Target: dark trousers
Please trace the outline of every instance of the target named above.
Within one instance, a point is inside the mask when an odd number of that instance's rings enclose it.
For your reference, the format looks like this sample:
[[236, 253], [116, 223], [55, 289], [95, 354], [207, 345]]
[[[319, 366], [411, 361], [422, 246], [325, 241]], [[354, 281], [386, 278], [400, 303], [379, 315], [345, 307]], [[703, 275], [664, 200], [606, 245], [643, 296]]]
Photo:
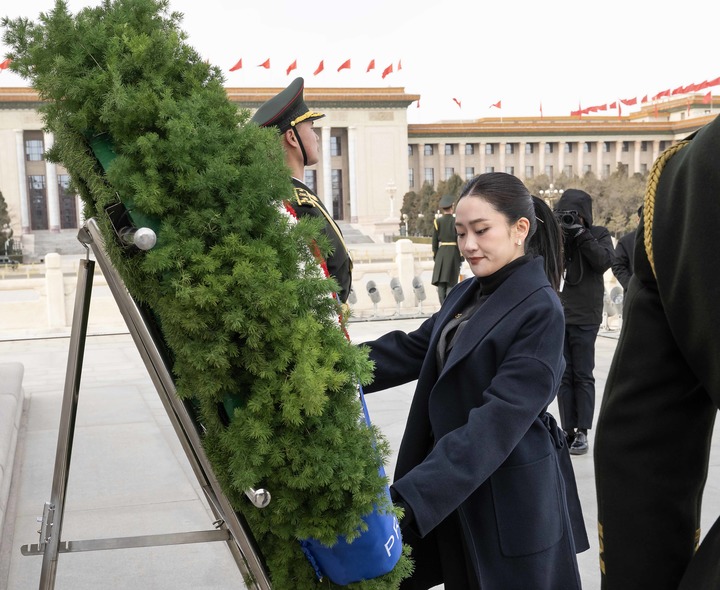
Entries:
[[595, 401], [595, 381], [593, 372], [595, 364], [595, 343], [600, 326], [594, 325], [566, 325], [565, 330], [564, 355], [566, 366], [562, 379], [558, 394], [559, 411], [562, 428], [567, 431], [577, 428], [582, 429], [592, 429]]
[[440, 304], [443, 303], [447, 295], [454, 285], [443, 282], [437, 284], [438, 295]]

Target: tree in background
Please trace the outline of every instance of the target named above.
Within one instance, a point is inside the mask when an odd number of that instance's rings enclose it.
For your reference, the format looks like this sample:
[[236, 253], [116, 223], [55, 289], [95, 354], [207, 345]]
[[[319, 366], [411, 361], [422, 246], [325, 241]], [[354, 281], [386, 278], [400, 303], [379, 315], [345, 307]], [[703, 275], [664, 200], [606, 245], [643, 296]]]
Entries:
[[460, 175], [454, 174], [448, 179], [438, 183], [437, 188], [428, 182], [425, 182], [418, 193], [411, 191], [404, 195], [401, 210], [401, 215], [406, 214], [408, 223], [408, 232], [410, 236], [431, 236], [433, 229], [433, 221], [439, 212], [439, 200], [445, 194], [459, 195], [464, 182]]
[[13, 231], [10, 225], [11, 219], [8, 210], [7, 205], [1, 190], [0, 192], [0, 248], [2, 248], [3, 254], [8, 254], [9, 248], [9, 242], [13, 235]]

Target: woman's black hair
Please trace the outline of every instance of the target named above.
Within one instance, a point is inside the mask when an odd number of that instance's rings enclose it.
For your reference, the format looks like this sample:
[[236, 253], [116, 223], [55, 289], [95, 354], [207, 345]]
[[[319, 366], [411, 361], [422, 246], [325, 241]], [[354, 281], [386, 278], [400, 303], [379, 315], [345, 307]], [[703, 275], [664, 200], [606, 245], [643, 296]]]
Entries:
[[499, 172], [492, 172], [479, 175], [468, 181], [462, 189], [458, 201], [467, 196], [476, 196], [485, 200], [496, 210], [505, 216], [511, 225], [523, 217], [529, 220], [530, 226], [525, 248], [527, 252], [543, 257], [545, 272], [552, 287], [558, 292], [563, 270], [562, 232], [554, 213], [544, 201], [530, 194], [526, 186], [515, 176]]

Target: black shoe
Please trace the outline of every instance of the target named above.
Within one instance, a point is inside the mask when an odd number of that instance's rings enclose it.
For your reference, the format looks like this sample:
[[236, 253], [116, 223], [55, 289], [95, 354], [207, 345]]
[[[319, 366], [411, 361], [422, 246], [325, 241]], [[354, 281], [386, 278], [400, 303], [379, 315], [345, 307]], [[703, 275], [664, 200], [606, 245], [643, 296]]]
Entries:
[[583, 431], [578, 431], [569, 449], [570, 454], [575, 455], [582, 455], [587, 453], [589, 446], [587, 440], [587, 436]]

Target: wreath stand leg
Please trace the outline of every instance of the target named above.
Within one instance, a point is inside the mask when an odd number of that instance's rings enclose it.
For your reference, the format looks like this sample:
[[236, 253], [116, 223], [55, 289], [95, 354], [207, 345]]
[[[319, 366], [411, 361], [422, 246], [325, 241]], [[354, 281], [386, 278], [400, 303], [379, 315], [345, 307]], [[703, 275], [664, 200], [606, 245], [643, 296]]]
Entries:
[[[78, 239], [86, 248], [88, 256], [81, 261], [76, 296], [50, 501], [45, 503], [41, 524], [39, 544], [23, 545], [21, 551], [24, 556], [43, 555], [39, 590], [54, 589], [59, 554], [63, 553], [222, 541], [226, 542], [250, 590], [272, 590], [260, 551], [242, 516], [235, 512], [221, 489], [202, 447], [198, 422], [193, 419], [191, 407], [178, 398], [163, 345], [150, 314], [129, 295], [122, 280], [105, 253], [102, 237], [95, 220], [90, 218], [78, 233]], [[67, 541], [60, 541], [75, 426], [95, 262], [89, 259], [90, 247], [99, 264], [186, 455], [216, 519], [212, 530], [129, 537]], [[245, 493], [256, 507], [263, 508], [270, 502], [270, 494], [265, 490], [250, 489]], [[136, 234], [134, 228], [115, 228], [118, 237]]]

